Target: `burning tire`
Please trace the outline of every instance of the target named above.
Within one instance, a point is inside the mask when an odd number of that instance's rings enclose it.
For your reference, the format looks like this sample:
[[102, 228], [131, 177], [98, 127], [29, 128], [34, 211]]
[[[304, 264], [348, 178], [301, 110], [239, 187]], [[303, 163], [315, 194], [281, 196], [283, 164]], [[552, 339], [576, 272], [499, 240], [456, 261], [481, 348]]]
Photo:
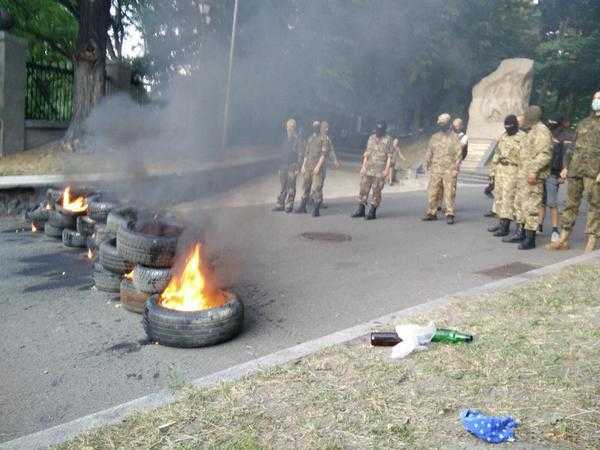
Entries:
[[144, 311], [146, 301], [150, 298], [151, 294], [139, 291], [134, 285], [131, 280], [125, 278], [121, 281], [120, 288], [120, 300], [124, 308], [132, 312], [142, 314]]
[[50, 215], [48, 220], [48, 224], [57, 229], [61, 229], [68, 228], [74, 228], [75, 224], [75, 216], [63, 214], [59, 211], [52, 211]]
[[87, 216], [78, 216], [76, 222], [76, 228], [77, 232], [87, 237], [93, 235], [95, 230], [96, 221]]
[[120, 255], [127, 260], [144, 266], [156, 268], [167, 268], [172, 266], [176, 250], [178, 238], [182, 231], [180, 227], [176, 225], [157, 223], [140, 223], [130, 222], [126, 226], [119, 229], [117, 233], [117, 244]]
[[121, 276], [118, 274], [113, 273], [106, 270], [99, 264], [94, 264], [93, 278], [95, 286], [98, 290], [108, 292], [116, 293], [120, 292]]
[[78, 248], [82, 248], [86, 246], [86, 237], [80, 233], [74, 230], [66, 228], [62, 230], [62, 241], [65, 246], [70, 247]]
[[221, 307], [191, 312], [174, 310], [165, 308], [160, 305], [158, 295], [154, 295], [146, 302], [143, 319], [143, 325], [149, 339], [168, 346], [188, 348], [207, 346], [223, 342], [231, 339], [237, 335], [242, 329], [244, 310], [242, 303], [235, 294], [228, 292], [229, 300]]
[[132, 279], [133, 286], [139, 291], [149, 294], [156, 294], [162, 292], [166, 287], [171, 277], [171, 270], [167, 268], [151, 268], [140, 265], [136, 265], [133, 270]]
[[131, 272], [135, 264], [125, 259], [118, 251], [116, 245], [116, 240], [115, 238], [108, 240], [101, 243], [99, 247], [99, 262], [105, 270], [118, 274], [123, 274]]
[[44, 232], [45, 236], [52, 238], [62, 238], [62, 233], [65, 228], [63, 227], [57, 227], [53, 225], [49, 222], [47, 222], [44, 227]]
[[115, 208], [115, 204], [107, 202], [91, 201], [88, 206], [88, 216], [94, 221], [103, 223], [107, 222], [107, 219], [110, 212]]
[[55, 206], [62, 200], [63, 191], [50, 188], [50, 189], [47, 190], [46, 197], [48, 201], [49, 204], [54, 207]]

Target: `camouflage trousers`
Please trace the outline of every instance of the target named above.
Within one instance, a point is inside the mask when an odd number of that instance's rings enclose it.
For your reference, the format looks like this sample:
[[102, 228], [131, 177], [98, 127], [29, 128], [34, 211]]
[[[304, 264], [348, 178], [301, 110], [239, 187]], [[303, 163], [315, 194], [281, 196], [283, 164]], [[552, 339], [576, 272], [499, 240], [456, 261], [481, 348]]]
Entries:
[[362, 175], [360, 180], [359, 201], [362, 204], [367, 205], [369, 196], [369, 193], [371, 193], [371, 203], [374, 207], [378, 207], [381, 203], [382, 195], [382, 191], [384, 187], [385, 183], [385, 179], [382, 177], [378, 177], [366, 175]]
[[[444, 189], [441, 189], [438, 194], [437, 200], [437, 204], [440, 209], [443, 205], [444, 195]], [[458, 180], [458, 177], [454, 177], [453, 180], [453, 186], [454, 192], [456, 192]]]
[[302, 180], [302, 201], [309, 199], [316, 203], [319, 203], [323, 201], [323, 187], [325, 180], [325, 171], [321, 170], [318, 174], [314, 174], [312, 170], [307, 169], [303, 175]]
[[499, 165], [495, 173], [494, 204], [492, 209], [500, 219], [507, 219], [511, 220], [515, 219], [515, 213], [514, 208], [517, 185], [517, 166], [511, 165]]
[[576, 221], [584, 194], [585, 194], [588, 204], [588, 212], [586, 228], [586, 234], [592, 234], [600, 237], [600, 183], [596, 183], [595, 178], [586, 177], [582, 178], [578, 177], [569, 177], [568, 181], [565, 207], [561, 216], [561, 225], [562, 229], [568, 230], [572, 229]]
[[451, 172], [449, 171], [445, 173], [430, 173], [428, 188], [428, 209], [427, 213], [432, 215], [436, 214], [437, 209], [441, 204], [442, 197], [444, 203], [446, 216], [455, 216], [455, 202], [457, 181], [457, 177], [453, 176]]
[[515, 220], [518, 223], [525, 224], [525, 218], [523, 214], [523, 204], [527, 195], [528, 189], [527, 176], [519, 173], [517, 173], [516, 182], [516, 187], [514, 200], [514, 204], [513, 208]]
[[279, 170], [280, 186], [280, 192], [275, 206], [289, 208], [293, 208], [293, 206], [296, 194], [297, 172], [297, 166], [293, 165], [283, 169], [283, 168]]
[[543, 204], [543, 193], [545, 180], [538, 180], [532, 185], [526, 182], [525, 193], [521, 207], [521, 215], [525, 224], [524, 229], [532, 231], [537, 231], [540, 223], [539, 211]]

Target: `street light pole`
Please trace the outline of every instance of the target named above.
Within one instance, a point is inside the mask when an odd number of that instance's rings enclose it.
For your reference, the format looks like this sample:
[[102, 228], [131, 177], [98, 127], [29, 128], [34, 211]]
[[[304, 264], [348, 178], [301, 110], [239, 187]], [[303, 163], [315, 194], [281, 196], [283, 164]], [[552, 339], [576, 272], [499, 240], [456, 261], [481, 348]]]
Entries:
[[224, 150], [227, 145], [227, 136], [229, 117], [230, 95], [231, 91], [232, 71], [237, 28], [239, 0], [235, 0], [234, 6], [232, 30], [231, 35], [228, 70], [225, 99], [223, 121], [221, 149]]

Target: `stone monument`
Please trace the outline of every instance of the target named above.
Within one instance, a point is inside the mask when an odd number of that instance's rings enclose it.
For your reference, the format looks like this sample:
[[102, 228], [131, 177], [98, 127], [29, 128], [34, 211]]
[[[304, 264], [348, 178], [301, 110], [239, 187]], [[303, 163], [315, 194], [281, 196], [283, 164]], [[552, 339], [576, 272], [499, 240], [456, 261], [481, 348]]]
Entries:
[[469, 117], [467, 133], [469, 137], [469, 154], [463, 165], [463, 169], [467, 171], [481, 171], [497, 139], [504, 131], [504, 118], [510, 114], [520, 115], [525, 112], [529, 104], [533, 81], [533, 60], [521, 58], [503, 60], [495, 71], [483, 79], [473, 88], [472, 95], [473, 99], [469, 111]]
[[22, 151], [25, 143], [25, 102], [26, 80], [26, 61], [27, 45], [25, 41], [10, 34], [8, 30], [12, 25], [12, 20], [6, 12], [0, 10], [0, 156]]

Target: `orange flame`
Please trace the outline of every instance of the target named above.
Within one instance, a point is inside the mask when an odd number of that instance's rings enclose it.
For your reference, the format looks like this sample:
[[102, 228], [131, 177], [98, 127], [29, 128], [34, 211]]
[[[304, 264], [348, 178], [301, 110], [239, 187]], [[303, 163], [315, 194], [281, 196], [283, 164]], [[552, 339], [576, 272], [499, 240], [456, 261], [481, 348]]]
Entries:
[[88, 248], [87, 256], [89, 260], [93, 259], [94, 256], [92, 251], [91, 248]]
[[31, 230], [33, 233], [37, 232], [37, 228], [32, 222], [31, 226]]
[[124, 278], [128, 279], [129, 280], [133, 280], [133, 269], [132, 271], [126, 274], [124, 274]]
[[206, 278], [201, 269], [201, 247], [198, 242], [187, 256], [185, 268], [181, 273], [174, 275], [165, 290], [160, 296], [160, 305], [166, 308], [182, 311], [195, 311], [213, 308], [221, 306], [226, 303], [226, 296], [222, 291], [208, 292]]
[[50, 204], [47, 204], [45, 208], [47, 210], [51, 210], [52, 208]]
[[63, 195], [62, 207], [67, 210], [75, 212], [82, 212], [88, 209], [87, 200], [83, 197], [78, 197], [74, 200], [71, 200], [71, 187], [69, 186], [65, 188]]

